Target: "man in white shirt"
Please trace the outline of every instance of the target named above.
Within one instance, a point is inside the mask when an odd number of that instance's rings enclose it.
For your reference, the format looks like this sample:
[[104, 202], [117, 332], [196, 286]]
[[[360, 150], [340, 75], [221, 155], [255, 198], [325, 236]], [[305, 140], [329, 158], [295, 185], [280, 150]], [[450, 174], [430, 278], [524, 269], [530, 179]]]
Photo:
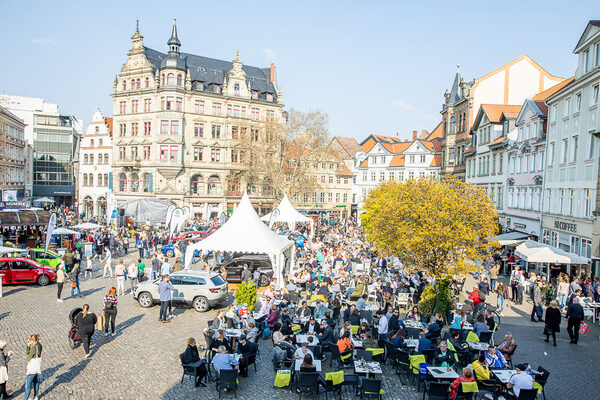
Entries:
[[171, 271], [171, 266], [168, 262], [168, 258], [166, 256], [161, 267], [160, 272], [161, 276], [170, 275]]
[[518, 364], [515, 368], [517, 372], [511, 376], [507, 385], [507, 389], [512, 389], [517, 399], [522, 389], [533, 389], [533, 377], [526, 372], [527, 366], [526, 364]]
[[313, 358], [314, 360], [314, 355], [310, 349], [308, 348], [308, 344], [304, 342], [301, 347], [297, 348], [294, 354], [294, 358], [297, 359], [301, 359], [303, 360], [306, 354], [310, 354]]

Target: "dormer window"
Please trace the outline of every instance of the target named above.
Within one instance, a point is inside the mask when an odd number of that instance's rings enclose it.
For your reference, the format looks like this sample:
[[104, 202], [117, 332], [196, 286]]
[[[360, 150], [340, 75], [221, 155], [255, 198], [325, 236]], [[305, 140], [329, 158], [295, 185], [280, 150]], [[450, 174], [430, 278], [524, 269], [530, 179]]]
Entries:
[[214, 84], [213, 87], [213, 93], [217, 94], [221, 93], [221, 89], [220, 85], [216, 84]]
[[149, 79], [147, 76], [145, 79], [145, 87], [148, 88], [149, 88]]
[[174, 85], [175, 83], [175, 78], [174, 74], [171, 73], [167, 75], [167, 85]]
[[266, 93], [266, 100], [270, 102], [274, 101], [273, 100], [273, 94], [271, 93]]
[[257, 90], [253, 90], [252, 93], [252, 99], [256, 99], [255, 100], [259, 99], [259, 92]]
[[240, 88], [239, 84], [236, 83], [234, 86], [234, 95], [236, 96], [240, 96]]
[[197, 81], [196, 84], [196, 90], [200, 91], [204, 91], [204, 82]]

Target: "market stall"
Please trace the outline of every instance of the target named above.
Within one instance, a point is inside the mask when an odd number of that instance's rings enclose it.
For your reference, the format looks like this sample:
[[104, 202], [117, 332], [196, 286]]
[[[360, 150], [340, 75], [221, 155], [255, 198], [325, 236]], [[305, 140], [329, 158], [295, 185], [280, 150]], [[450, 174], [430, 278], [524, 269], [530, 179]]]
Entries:
[[543, 243], [530, 240], [527, 240], [515, 248], [515, 255], [530, 263], [536, 263], [536, 265], [546, 265], [545, 273], [549, 274], [550, 264], [562, 264], [567, 265], [567, 274], [571, 273], [570, 268], [571, 265], [587, 265], [590, 261], [588, 258], [571, 253], [565, 251], [548, 245]]

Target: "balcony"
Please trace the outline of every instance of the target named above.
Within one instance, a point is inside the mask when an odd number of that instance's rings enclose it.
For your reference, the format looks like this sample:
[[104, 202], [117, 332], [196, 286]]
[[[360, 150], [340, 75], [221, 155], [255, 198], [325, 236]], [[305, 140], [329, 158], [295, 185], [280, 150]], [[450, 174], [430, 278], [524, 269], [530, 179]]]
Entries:
[[116, 166], [121, 167], [136, 169], [139, 169], [141, 166], [141, 160], [138, 156], [137, 158], [126, 158], [117, 160], [116, 165]]

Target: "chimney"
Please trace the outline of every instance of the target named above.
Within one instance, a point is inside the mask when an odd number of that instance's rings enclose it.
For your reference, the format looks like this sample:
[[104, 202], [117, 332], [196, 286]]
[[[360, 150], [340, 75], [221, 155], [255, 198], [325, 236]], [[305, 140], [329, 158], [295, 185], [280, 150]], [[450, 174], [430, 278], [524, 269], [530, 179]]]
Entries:
[[397, 138], [399, 135], [399, 133], [397, 131], [396, 134]]
[[270, 82], [275, 82], [275, 66], [272, 62], [270, 68], [270, 78], [269, 76]]
[[414, 142], [417, 138], [417, 131], [415, 130], [413, 130], [413, 140]]

